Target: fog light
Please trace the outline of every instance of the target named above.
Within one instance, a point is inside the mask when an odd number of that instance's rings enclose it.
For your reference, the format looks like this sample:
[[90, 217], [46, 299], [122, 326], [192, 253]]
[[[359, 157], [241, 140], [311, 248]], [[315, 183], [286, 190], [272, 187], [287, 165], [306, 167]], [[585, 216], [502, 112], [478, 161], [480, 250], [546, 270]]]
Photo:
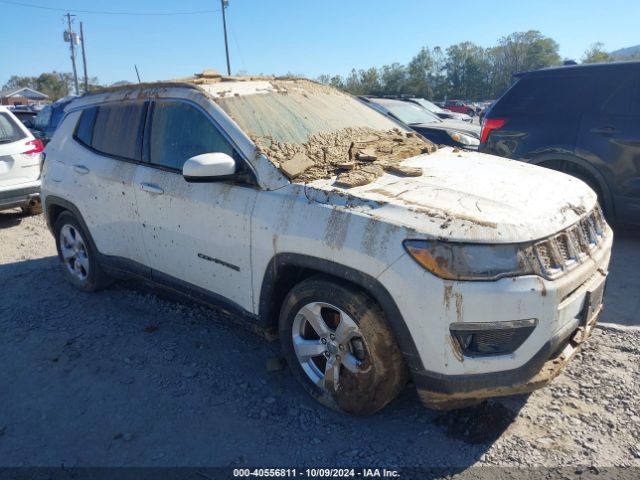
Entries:
[[533, 331], [537, 324], [537, 319], [527, 319], [514, 321], [475, 323], [454, 323], [450, 325], [450, 332], [465, 356], [482, 356], [511, 354], [520, 347]]

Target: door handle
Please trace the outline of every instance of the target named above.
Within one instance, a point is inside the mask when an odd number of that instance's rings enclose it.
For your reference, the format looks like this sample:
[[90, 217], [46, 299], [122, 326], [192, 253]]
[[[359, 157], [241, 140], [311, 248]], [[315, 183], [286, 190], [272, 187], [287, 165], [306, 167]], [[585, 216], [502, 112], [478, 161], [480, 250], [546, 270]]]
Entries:
[[598, 127], [591, 129], [592, 132], [597, 134], [610, 135], [615, 134], [621, 132], [613, 126], [605, 126], [603, 127]]
[[164, 190], [159, 186], [155, 184], [147, 183], [140, 183], [140, 189], [144, 191], [153, 194], [160, 195], [164, 194]]
[[84, 175], [89, 173], [89, 169], [83, 165], [75, 165], [74, 164], [73, 169], [76, 173]]

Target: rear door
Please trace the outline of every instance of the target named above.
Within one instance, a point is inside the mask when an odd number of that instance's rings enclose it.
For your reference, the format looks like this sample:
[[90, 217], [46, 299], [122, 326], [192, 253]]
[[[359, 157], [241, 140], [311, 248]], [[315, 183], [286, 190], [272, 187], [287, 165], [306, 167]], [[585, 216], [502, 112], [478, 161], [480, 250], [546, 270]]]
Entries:
[[616, 216], [619, 220], [640, 223], [640, 75], [637, 68], [633, 71], [619, 67], [601, 73], [593, 78], [594, 92], [593, 101], [589, 103], [581, 121], [579, 137], [576, 143], [576, 154], [588, 161], [604, 176], [613, 196], [616, 212]]
[[63, 124], [72, 123], [72, 131], [60, 134], [73, 136], [73, 141], [68, 141], [61, 152], [56, 151], [52, 157], [61, 156], [61, 160], [66, 164], [67, 173], [61, 176], [66, 194], [80, 211], [101, 254], [111, 257], [112, 262], [129, 261], [128, 267], [138, 267], [139, 273], [144, 274], [147, 262], [133, 188], [133, 177], [137, 166], [142, 160], [142, 138], [148, 102], [132, 101], [89, 107], [79, 112], [73, 112]]
[[204, 153], [223, 152], [233, 156], [237, 162], [243, 162], [227, 137], [204, 110], [192, 103], [181, 100], [157, 100], [152, 106], [147, 130], [148, 146], [146, 153], [149, 163], [138, 167], [134, 180], [139, 214], [145, 243], [154, 277], [160, 282], [172, 282], [176, 279], [186, 283], [185, 287], [195, 286], [229, 300], [247, 311], [252, 311], [251, 256], [251, 216], [258, 192], [257, 188], [249, 185], [226, 182], [188, 183], [181, 174], [183, 165], [190, 157]]
[[40, 149], [29, 132], [16, 117], [6, 110], [0, 110], [0, 189], [5, 189], [13, 186], [37, 181], [40, 176], [41, 158]]

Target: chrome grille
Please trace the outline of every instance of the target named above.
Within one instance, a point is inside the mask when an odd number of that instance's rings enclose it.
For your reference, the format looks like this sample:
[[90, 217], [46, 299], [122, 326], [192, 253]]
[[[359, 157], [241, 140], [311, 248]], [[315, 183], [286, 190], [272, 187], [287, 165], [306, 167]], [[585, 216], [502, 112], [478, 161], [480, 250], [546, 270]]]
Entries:
[[597, 206], [575, 225], [550, 238], [539, 242], [534, 245], [534, 253], [537, 258], [542, 275], [548, 278], [556, 277], [580, 263], [587, 255], [601, 244], [606, 230], [606, 224], [599, 206]]

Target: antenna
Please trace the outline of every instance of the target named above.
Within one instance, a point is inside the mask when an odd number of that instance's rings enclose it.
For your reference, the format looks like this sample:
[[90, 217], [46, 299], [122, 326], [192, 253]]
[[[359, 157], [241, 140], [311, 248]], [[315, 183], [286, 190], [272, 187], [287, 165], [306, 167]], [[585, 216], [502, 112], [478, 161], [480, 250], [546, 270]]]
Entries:
[[137, 65], [134, 64], [134, 67], [136, 72], [137, 78], [139, 83], [141, 83], [141, 81]]

